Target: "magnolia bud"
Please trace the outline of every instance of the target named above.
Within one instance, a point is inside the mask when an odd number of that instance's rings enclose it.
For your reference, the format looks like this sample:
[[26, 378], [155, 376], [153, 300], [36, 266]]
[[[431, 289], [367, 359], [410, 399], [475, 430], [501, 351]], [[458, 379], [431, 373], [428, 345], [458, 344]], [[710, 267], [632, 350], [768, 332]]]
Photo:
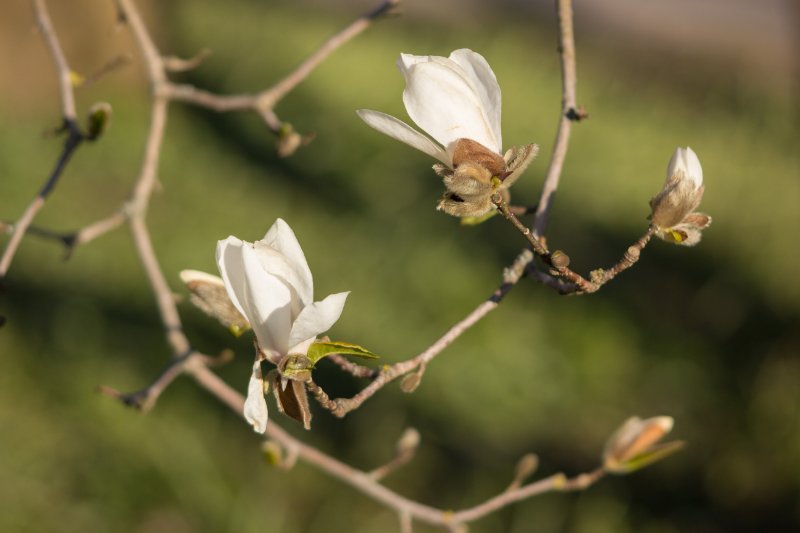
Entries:
[[94, 104], [89, 110], [87, 118], [86, 140], [93, 141], [100, 137], [109, 127], [112, 115], [112, 108], [110, 104], [106, 102], [100, 102]]
[[621, 474], [629, 473], [659, 460], [673, 453], [682, 447], [684, 443], [677, 441], [657, 445], [656, 443], [672, 430], [674, 420], [668, 416], [660, 416], [642, 420], [637, 417], [631, 417], [610, 437], [606, 444], [603, 454], [603, 462], [605, 470], [610, 473]]
[[396, 443], [395, 451], [397, 456], [406, 456], [415, 452], [420, 443], [421, 438], [419, 431], [414, 428], [408, 427], [403, 433]]
[[702, 167], [696, 154], [688, 148], [677, 148], [668, 165], [666, 181], [660, 193], [650, 201], [651, 211], [650, 219], [657, 230], [656, 235], [666, 241], [684, 245], [692, 245], [700, 241], [700, 231], [710, 224], [712, 218], [694, 211], [699, 205], [704, 192]]

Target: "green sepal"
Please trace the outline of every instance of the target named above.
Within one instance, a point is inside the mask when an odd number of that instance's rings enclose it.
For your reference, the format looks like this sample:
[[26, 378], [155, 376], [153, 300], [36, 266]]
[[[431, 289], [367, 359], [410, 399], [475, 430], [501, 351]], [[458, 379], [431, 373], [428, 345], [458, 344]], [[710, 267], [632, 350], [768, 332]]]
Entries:
[[499, 212], [495, 210], [492, 210], [481, 216], [473, 217], [462, 217], [460, 220], [460, 224], [464, 226], [475, 226], [481, 224], [496, 215]]
[[360, 346], [352, 343], [337, 341], [328, 341], [326, 342], [315, 342], [308, 349], [307, 356], [314, 364], [325, 357], [332, 354], [338, 354], [357, 357], [365, 359], [377, 359], [379, 356]]
[[682, 441], [674, 441], [652, 447], [628, 460], [621, 463], [608, 470], [617, 474], [629, 474], [661, 460], [675, 453], [683, 448], [686, 442]]
[[229, 324], [228, 329], [229, 333], [238, 338], [239, 337], [246, 332], [251, 329], [249, 324], [245, 325], [241, 324]]

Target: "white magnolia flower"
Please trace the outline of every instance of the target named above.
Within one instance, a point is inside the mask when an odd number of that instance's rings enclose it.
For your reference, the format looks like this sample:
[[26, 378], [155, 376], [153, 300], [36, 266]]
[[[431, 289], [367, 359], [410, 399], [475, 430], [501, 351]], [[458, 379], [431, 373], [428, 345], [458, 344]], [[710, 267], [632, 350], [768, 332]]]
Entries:
[[443, 179], [446, 191], [437, 208], [453, 216], [480, 218], [490, 213], [495, 207], [495, 194], [499, 193], [506, 202], [509, 198], [508, 189], [524, 171], [536, 155], [539, 148], [533, 143], [502, 153], [501, 120], [501, 92], [494, 73], [485, 59], [479, 54], [467, 49], [458, 49], [447, 57], [401, 54], [398, 66], [406, 81], [403, 99], [408, 115], [427, 135], [418, 131], [401, 120], [381, 112], [370, 110], [357, 110], [358, 115], [370, 126], [439, 160], [434, 169]]
[[258, 348], [244, 409], [244, 416], [258, 433], [265, 432], [268, 415], [264, 392], [264, 379], [259, 365], [264, 358], [277, 365], [289, 355], [305, 355], [318, 336], [329, 329], [340, 317], [348, 292], [333, 294], [318, 302], [313, 302], [313, 280], [306, 259], [294, 233], [285, 221], [278, 219], [259, 242], [249, 243], [232, 236], [218, 242], [216, 257], [219, 270], [230, 298], [236, 308], [249, 322], [256, 336]]
[[651, 220], [656, 229], [656, 235], [666, 241], [686, 246], [693, 246], [701, 240], [701, 231], [710, 225], [712, 217], [695, 211], [700, 203], [704, 192], [703, 171], [698, 157], [692, 149], [678, 147], [673, 154], [668, 165], [666, 179], [661, 192], [650, 201], [651, 209]]
[[501, 110], [501, 92], [494, 73], [483, 56], [467, 48], [453, 51], [448, 58], [437, 56], [420, 56], [401, 54], [398, 66], [406, 81], [403, 99], [407, 111], [412, 120], [434, 140], [394, 117], [377, 111], [361, 109], [356, 112], [370, 126], [435, 158], [452, 169], [456, 141], [460, 139], [470, 139], [501, 155], [502, 143], [500, 124]]

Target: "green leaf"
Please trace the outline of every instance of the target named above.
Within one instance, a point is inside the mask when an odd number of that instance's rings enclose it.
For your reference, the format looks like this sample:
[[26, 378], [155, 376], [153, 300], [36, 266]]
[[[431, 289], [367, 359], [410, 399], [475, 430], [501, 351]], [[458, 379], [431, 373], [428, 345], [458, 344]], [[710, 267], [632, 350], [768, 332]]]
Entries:
[[643, 468], [661, 460], [675, 453], [684, 447], [685, 441], [674, 441], [651, 447], [647, 450], [620, 464], [616, 468], [612, 469], [613, 473], [622, 474], [628, 474]]
[[358, 345], [350, 343], [338, 341], [330, 341], [326, 342], [316, 342], [311, 345], [306, 355], [314, 364], [325, 357], [332, 354], [338, 354], [357, 357], [365, 359], [376, 359], [380, 357], [365, 348]]

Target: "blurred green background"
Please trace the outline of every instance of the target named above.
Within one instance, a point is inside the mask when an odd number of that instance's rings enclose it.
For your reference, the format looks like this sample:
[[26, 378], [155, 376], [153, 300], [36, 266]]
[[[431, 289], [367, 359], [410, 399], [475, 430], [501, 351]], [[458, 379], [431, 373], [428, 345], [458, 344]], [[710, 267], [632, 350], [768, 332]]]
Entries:
[[[540, 476], [593, 469], [608, 435], [628, 416], [674, 415], [674, 436], [689, 442], [682, 454], [626, 478], [609, 478], [582, 494], [550, 494], [514, 505], [472, 525], [471, 532], [653, 532], [792, 531], [800, 527], [800, 290], [796, 233], [800, 229], [797, 78], [796, 13], [787, 2], [679, 3], [665, 13], [661, 2], [577, 2], [578, 98], [592, 117], [576, 126], [550, 226], [549, 243], [568, 252], [580, 272], [611, 264], [646, 227], [647, 201], [659, 190], [674, 147], [691, 145], [704, 164], [706, 191], [702, 210], [715, 218], [699, 247], [689, 249], [653, 242], [637, 266], [591, 297], [561, 297], [527, 279], [496, 310], [438, 357], [413, 396], [390, 386], [343, 421], [316, 409], [313, 431], [306, 433], [271, 406], [272, 420], [322, 449], [360, 468], [370, 469], [390, 458], [395, 440], [408, 425], [420, 429], [423, 444], [415, 461], [387, 479], [388, 487], [442, 509], [468, 507], [505, 488], [518, 457], [532, 450], [541, 456]], [[152, 199], [149, 221], [161, 263], [177, 294], [185, 294], [176, 274], [185, 267], [214, 271], [214, 242], [231, 234], [257, 240], [278, 216], [293, 225], [314, 273], [317, 297], [344, 290], [353, 291], [331, 337], [361, 343], [394, 362], [417, 354], [491, 293], [524, 242], [502, 219], [469, 229], [433, 209], [442, 189], [428, 158], [367, 128], [353, 111], [364, 106], [406, 118], [400, 98], [403, 82], [393, 63], [400, 52], [444, 55], [461, 46], [481, 52], [493, 66], [503, 91], [504, 144], [540, 143], [542, 155], [514, 188], [515, 201], [532, 204], [538, 196], [559, 113], [560, 85], [554, 18], [551, 4], [407, 1], [403, 16], [383, 21], [337, 52], [276, 108], [282, 118], [318, 138], [287, 160], [274, 156], [274, 138], [253, 114], [220, 115], [182, 105], [172, 105], [160, 169], [161, 187]], [[370, 532], [398, 530], [395, 514], [303, 463], [286, 473], [265, 465], [251, 429], [187, 379], [178, 380], [145, 417], [93, 392], [98, 383], [132, 391], [148, 383], [169, 357], [156, 308], [124, 227], [78, 250], [68, 262], [57, 243], [27, 236], [0, 293], [0, 362], [0, 531], [243, 532]], [[224, 93], [256, 92], [277, 80], [371, 3], [281, 2], [140, 2], [162, 52], [187, 57], [207, 46], [214, 53], [199, 69], [174, 78]], [[74, 69], [88, 74], [119, 53], [131, 53], [130, 66], [77, 93], [81, 112], [98, 99], [112, 103], [115, 121], [103, 141], [80, 149], [35, 224], [70, 231], [109, 214], [127, 197], [139, 166], [149, 116], [142, 66], [126, 28], [116, 26], [111, 2], [51, 3], [53, 20]], [[42, 184], [60, 150], [60, 141], [41, 134], [58, 124], [60, 112], [53, 70], [25, 1], [6, 4], [0, 29], [0, 219], [15, 220]], [[185, 302], [180, 306], [190, 340], [208, 354], [233, 346], [238, 357], [218, 372], [244, 392], [252, 358], [250, 336], [237, 340]], [[318, 380], [334, 395], [351, 395], [362, 385], [321, 363]]]

